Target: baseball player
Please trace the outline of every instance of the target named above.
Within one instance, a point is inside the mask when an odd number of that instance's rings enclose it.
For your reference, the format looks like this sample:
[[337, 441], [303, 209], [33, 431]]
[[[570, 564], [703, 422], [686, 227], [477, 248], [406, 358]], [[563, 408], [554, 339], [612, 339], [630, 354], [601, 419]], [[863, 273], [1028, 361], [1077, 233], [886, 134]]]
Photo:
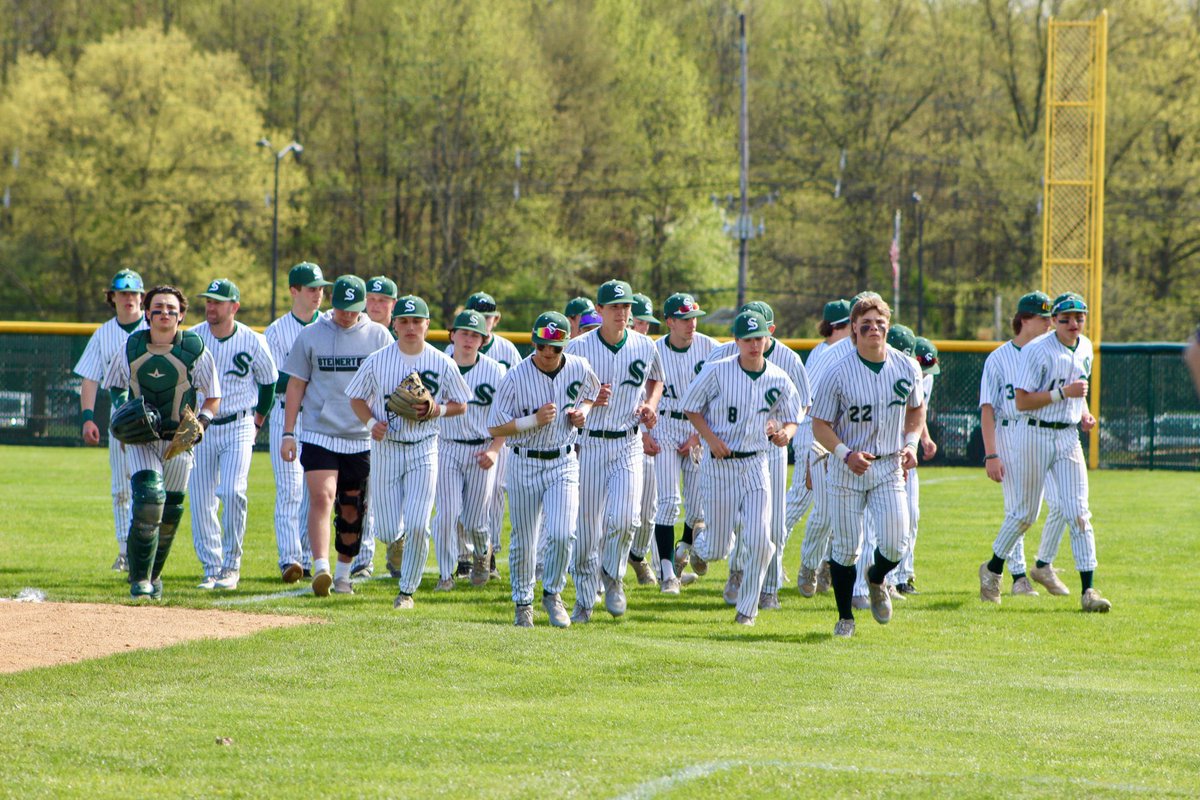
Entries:
[[[700, 437], [680, 408], [680, 403], [688, 387], [700, 372], [718, 343], [712, 338], [696, 331], [698, 319], [706, 314], [691, 294], [674, 293], [663, 304], [668, 334], [655, 341], [664, 375], [664, 384], [659, 409], [660, 421], [651, 434], [659, 452], [654, 461], [658, 496], [654, 515], [655, 535], [660, 560], [661, 590], [663, 594], [679, 594], [681, 586], [695, 581], [695, 573], [683, 573], [683, 567], [694, 541], [694, 532], [704, 521], [700, 474], [702, 449]], [[675, 524], [679, 517], [681, 501], [680, 481], [685, 516], [682, 540], [675, 545]], [[677, 551], [680, 555], [678, 572], [672, 557]]]
[[[194, 466], [188, 483], [194, 546], [205, 575], [198, 589], [234, 590], [238, 587], [247, 511], [247, 484], [255, 438], [274, 403], [278, 373], [265, 337], [234, 319], [240, 307], [240, 289], [229, 279], [216, 279], [199, 295], [206, 299], [205, 321], [191, 329], [202, 341], [215, 362], [222, 389], [221, 415], [214, 418], [204, 440], [194, 449]], [[224, 511], [218, 517], [218, 504]]]
[[[502, 315], [493, 296], [484, 292], [477, 292], [468, 297], [463, 309], [475, 312], [483, 317], [486, 323], [487, 334], [478, 352], [500, 363], [506, 371], [523, 359], [512, 342], [495, 332]], [[489, 579], [498, 579], [500, 576], [496, 566], [496, 555], [501, 551], [504, 508], [504, 496], [508, 449], [500, 447], [498, 460], [494, 468], [494, 493], [491, 503], [491, 517], [489, 521], [491, 544]], [[463, 562], [471, 559], [471, 554], [464, 550], [460, 554], [460, 573]], [[446, 351], [448, 355], [453, 355], [455, 343], [451, 342]]]
[[[761, 609], [780, 609], [778, 594], [780, 585], [786, 581], [782, 568], [782, 559], [789, 532], [786, 526], [787, 470], [787, 449], [769, 448], [767, 455], [772, 483], [772, 525], [770, 533], [774, 549], [772, 561], [762, 588]], [[751, 310], [762, 314], [768, 323], [770, 339], [765, 346], [764, 357], [770, 362], [780, 367], [794, 384], [800, 398], [801, 410], [797, 422], [805, 415], [812, 402], [812, 393], [808, 374], [800, 356], [773, 336], [775, 328], [773, 308], [764, 301], [753, 301], [743, 306], [742, 311]], [[744, 577], [741, 562], [741, 547], [735, 544], [734, 552], [730, 558], [730, 571], [724, 594], [726, 604], [735, 605], [740, 594], [740, 583]], [[737, 342], [728, 342], [717, 347], [709, 356], [710, 363], [735, 355], [737, 351]]]
[[839, 616], [833, 635], [846, 638], [854, 634], [852, 594], [866, 513], [872, 517], [878, 540], [868, 578], [871, 612], [879, 624], [889, 623], [892, 613], [891, 597], [883, 581], [902, 559], [908, 546], [909, 513], [904, 486], [904, 470], [916, 467], [916, 450], [926, 414], [920, 372], [915, 361], [886, 346], [886, 335], [892, 311], [882, 299], [870, 297], [858, 301], [851, 310], [851, 339], [854, 349], [837, 356], [822, 372], [813, 409], [813, 436], [829, 453], [827, 500], [833, 527], [831, 575]]
[[[113, 392], [115, 408], [128, 390], [129, 399], [113, 416], [110, 430], [122, 440], [131, 477], [131, 522], [127, 542], [130, 594], [134, 600], [163, 598], [161, 575], [183, 513], [183, 501], [194, 458], [189, 448], [169, 460], [164, 458], [177, 430], [182, 426], [184, 407], [197, 408], [197, 391], [206, 397], [197, 414], [199, 425], [184, 443], [195, 444], [219, 409], [221, 392], [215, 363], [198, 335], [180, 328], [188, 303], [183, 293], [173, 286], [155, 286], [144, 295], [148, 328], [130, 334], [124, 352], [113, 358], [102, 384]], [[135, 415], [144, 423], [133, 423], [131, 436], [125, 422]]]
[[367, 295], [366, 314], [373, 321], [391, 330], [392, 318], [392, 313], [398, 298], [398, 288], [395, 282], [383, 275], [367, 279], [366, 284]]
[[[1054, 473], [1070, 530], [1072, 550], [1081, 579], [1081, 607], [1086, 612], [1108, 612], [1112, 604], [1093, 587], [1096, 553], [1088, 499], [1088, 478], [1078, 431], [1090, 431], [1097, 422], [1087, 409], [1086, 399], [1093, 360], [1092, 342], [1082, 333], [1086, 323], [1087, 304], [1079, 294], [1067, 293], [1056, 298], [1052, 308], [1053, 331], [1032, 341], [1022, 349], [1014, 397], [1017, 411], [1029, 415], [1023, 424], [1015, 426], [1010, 458], [1006, 466], [1006, 478], [1012, 480], [1013, 504], [1006, 503], [1005, 519], [996, 538], [991, 559], [979, 567], [981, 599], [1000, 604], [1000, 579], [1005, 557], [1037, 517], [1047, 473]], [[1050, 559], [1039, 559], [1037, 567], [1045, 570]]]
[[440, 576], [437, 588], [442, 591], [454, 588], [453, 570], [456, 561], [461, 563], [461, 554], [466, 551], [471, 558], [469, 575], [472, 585], [481, 586], [489, 582], [492, 557], [490, 527], [494, 518], [496, 468], [504, 437], [491, 437], [487, 430], [487, 419], [498, 387], [506, 371], [504, 366], [478, 351], [488, 335], [486, 318], [478, 311], [464, 311], [456, 316], [451, 331], [453, 359], [471, 394], [464, 414], [441, 421], [436, 500], [437, 511], [433, 521], [433, 533]]
[[[398, 534], [405, 542], [398, 594], [393, 604], [396, 609], [413, 609], [413, 595], [419, 586], [428, 553], [431, 514], [439, 460], [439, 419], [462, 415], [471, 394], [453, 359], [425, 341], [429, 324], [428, 304], [420, 297], [409, 295], [399, 298], [392, 313], [396, 343], [373, 353], [364, 361], [345, 390], [353, 411], [371, 433], [371, 471], [368, 494], [373, 500], [373, 512], [381, 539]], [[389, 397], [414, 372], [428, 391], [428, 398], [408, 409], [397, 409]], [[439, 589], [453, 588], [452, 574], [454, 562], [440, 565], [450, 586], [439, 585]]]
[[603, 585], [606, 610], [616, 618], [626, 611], [623, 579], [634, 534], [641, 524], [643, 453], [639, 424], [651, 430], [657, 422], [657, 407], [662, 391], [662, 369], [653, 340], [628, 328], [634, 294], [628, 282], [613, 279], [599, 286], [596, 305], [603, 324], [567, 344], [565, 353], [585, 358], [601, 382], [600, 398], [587, 418], [586, 428], [580, 436], [579, 471], [579, 518], [573, 570], [577, 600], [571, 621], [585, 624], [591, 620], [594, 599]]
[[776, 503], [772, 499], [775, 483], [770, 473], [768, 449], [785, 450], [796, 430], [803, 402], [787, 373], [764, 357], [771, 340], [769, 320], [756, 310], [741, 311], [732, 324], [739, 355], [708, 363], [688, 389], [680, 406], [709, 448], [709, 458], [702, 463], [705, 498], [706, 527], [697, 532], [690, 556], [699, 575], [707, 571], [707, 562], [728, 557], [733, 547], [735, 534], [743, 551], [735, 623], [753, 626], [760, 604], [760, 596], [774, 562], [775, 545], [771, 534]]
[[[313, 558], [313, 594], [328, 597], [331, 587], [339, 594], [353, 594], [350, 581], [353, 559], [359, 553], [366, 511], [371, 433], [352, 409], [346, 388], [367, 356], [394, 342], [387, 330], [365, 316], [366, 286], [360, 277], [340, 276], [332, 286], [332, 313], [319, 316], [315, 323], [304, 328], [296, 338], [283, 368], [290, 376], [285, 401], [285, 422], [280, 452], [284, 461], [293, 462], [299, 456], [309, 497], [308, 532]], [[333, 575], [329, 563], [330, 515], [337, 506], [335, 549], [338, 557]], [[296, 424], [303, 410], [302, 447], [298, 448]]]
[[[115, 310], [115, 316], [101, 325], [91, 337], [73, 372], [82, 378], [80, 401], [82, 420], [82, 437], [85, 445], [98, 445], [100, 438], [99, 429], [94, 420], [98, 388], [114, 358], [123, 353], [126, 340], [132, 332], [145, 328], [146, 323], [142, 307], [144, 285], [139, 273], [123, 269], [114, 275], [106, 292], [106, 303]], [[110, 435], [108, 443], [113, 514], [118, 551], [112, 567], [113, 571], [128, 572], [126, 545], [130, 522], [129, 474], [121, 442]]]
[[[1020, 354], [1025, 346], [1050, 330], [1052, 301], [1048, 296], [1038, 290], [1019, 298], [1017, 311], [1012, 320], [1013, 338], [992, 352], [985, 361], [980, 389], [981, 426], [985, 449], [985, 470], [988, 477], [1002, 486], [1006, 508], [1016, 508], [1016, 499], [1011, 475], [1006, 479], [1006, 466], [1012, 457], [1013, 438], [1018, 427], [1026, 423], [1026, 415], [1016, 410], [1015, 387], [1019, 377]], [[1066, 523], [1054, 473], [1046, 473], [1046, 493], [1049, 509], [1042, 538], [1043, 551], [1052, 541], [1055, 552]], [[1006, 560], [1013, 579], [1012, 595], [1038, 595], [1029, 582], [1024, 554], [1024, 537], [1022, 533]], [[1069, 590], [1050, 567], [1042, 576], [1051, 594], [1068, 594]]]
[[[812, 511], [806, 523], [806, 533], [802, 540], [801, 563], [797, 579], [798, 590], [803, 597], [811, 597], [819, 591], [827, 591], [829, 586], [828, 546], [830, 537], [809, 536], [807, 531], [829, 526], [824, 522], [826, 459], [827, 453], [818, 445], [814, 447], [810, 415], [806, 415], [793, 442], [793, 449], [796, 454], [796, 470], [803, 469], [804, 478], [798, 479], [793, 472], [792, 485], [787, 496], [785, 524], [789, 533], [811, 506]], [[820, 377], [819, 367], [827, 361], [829, 350], [839, 342], [849, 338], [850, 302], [839, 298], [824, 305], [819, 331], [823, 339], [810, 352], [805, 365], [812, 386], [816, 386]], [[825, 546], [817, 553], [814, 546], [820, 543]]]
[[546, 557], [542, 586], [542, 603], [553, 626], [564, 628], [572, 623], [560, 598], [571, 559], [579, 508], [579, 464], [574, 446], [599, 390], [599, 379], [584, 359], [561, 352], [570, 339], [570, 324], [564, 315], [546, 311], [536, 319], [532, 334], [535, 353], [509, 370], [502, 380], [488, 418], [490, 435], [504, 438], [512, 453], [507, 491], [512, 525], [509, 560], [516, 627], [532, 627], [538, 525], [543, 516], [546, 524]]
[[[654, 516], [657, 500], [655, 469], [655, 458], [661, 451], [648, 429], [641, 432], [643, 451], [643, 470], [642, 503], [639, 516], [642, 523], [635, 533], [629, 556], [629, 566], [634, 569], [639, 585], [657, 585], [654, 568], [645, 560], [653, 545]], [[653, 314], [653, 301], [646, 295], [635, 292], [629, 327], [641, 335], [647, 335], [652, 324], [662, 324]]]
[[572, 339], [576, 338], [581, 334], [597, 327], [601, 324], [601, 319], [597, 312], [593, 301], [589, 298], [581, 296], [569, 301], [565, 307], [564, 312], [566, 318], [570, 321], [571, 329], [570, 335]]
[[[281, 370], [276, 387], [277, 406], [269, 416], [269, 445], [276, 492], [274, 523], [280, 573], [284, 583], [294, 583], [311, 571], [311, 553], [307, 533], [308, 499], [302, 468], [298, 460], [284, 461], [281, 448], [285, 426], [285, 398], [290, 376]], [[316, 263], [302, 262], [292, 267], [289, 273], [289, 292], [293, 301], [290, 311], [271, 323], [264, 332], [274, 362], [279, 369], [286, 363], [293, 345], [301, 330], [318, 320], [326, 286], [333, 285], [324, 279], [321, 269]], [[298, 427], [294, 431], [297, 442], [303, 431]]]

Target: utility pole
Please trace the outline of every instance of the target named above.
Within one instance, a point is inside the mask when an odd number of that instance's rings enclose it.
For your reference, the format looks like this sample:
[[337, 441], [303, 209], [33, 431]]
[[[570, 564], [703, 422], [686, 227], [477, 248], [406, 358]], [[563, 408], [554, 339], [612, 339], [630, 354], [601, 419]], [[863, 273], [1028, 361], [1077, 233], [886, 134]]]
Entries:
[[[275, 154], [274, 173], [274, 192], [272, 196], [273, 219], [272, 230], [272, 275], [270, 309], [270, 318], [273, 322], [276, 316], [277, 275], [278, 271], [278, 200], [280, 163], [288, 153], [294, 153], [297, 159], [303, 151], [303, 146], [293, 140], [290, 144]], [[258, 146], [268, 149], [272, 149], [271, 143], [264, 137], [257, 142]]]
[[754, 234], [749, 208], [748, 185], [749, 155], [748, 90], [748, 55], [745, 14], [740, 12], [739, 17], [740, 41], [740, 79], [741, 97], [739, 130], [740, 134], [740, 210], [737, 227], [739, 242], [738, 279], [737, 290], [737, 308], [744, 306], [748, 271], [748, 241]]

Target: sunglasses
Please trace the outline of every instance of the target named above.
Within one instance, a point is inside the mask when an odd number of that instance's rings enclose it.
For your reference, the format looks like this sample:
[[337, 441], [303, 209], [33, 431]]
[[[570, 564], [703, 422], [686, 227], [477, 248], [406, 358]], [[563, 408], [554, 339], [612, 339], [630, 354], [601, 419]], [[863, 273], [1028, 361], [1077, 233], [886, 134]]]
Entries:
[[686, 314], [696, 310], [701, 310], [698, 303], [684, 302], [677, 307], [676, 314]]
[[113, 281], [113, 291], [130, 291], [143, 292], [143, 286], [141, 281], [131, 276], [120, 276]]
[[533, 336], [548, 342], [555, 342], [564, 341], [569, 338], [569, 331], [565, 329], [559, 328], [557, 325], [552, 324], [533, 329]]
[[918, 357], [918, 361], [922, 368], [926, 369], [938, 364], [938, 358], [934, 355], [930, 353], [925, 353]]
[[487, 314], [496, 312], [497, 308], [497, 304], [493, 301], [487, 300], [476, 300], [472, 305], [471, 310]]

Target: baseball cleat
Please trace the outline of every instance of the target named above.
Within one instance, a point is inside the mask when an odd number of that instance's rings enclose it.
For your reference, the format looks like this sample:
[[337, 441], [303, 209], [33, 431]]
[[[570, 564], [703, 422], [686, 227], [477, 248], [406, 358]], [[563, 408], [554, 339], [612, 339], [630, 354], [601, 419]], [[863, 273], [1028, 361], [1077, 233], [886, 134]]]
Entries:
[[472, 561], [469, 578], [472, 585], [477, 587], [485, 585], [489, 579], [489, 572], [488, 553], [474, 555]]
[[354, 592], [350, 579], [335, 579], [332, 586], [332, 592], [339, 594], [352, 595]]
[[690, 550], [690, 546], [684, 542], [681, 541], [676, 545], [673, 557], [673, 567], [676, 575], [680, 576], [684, 574], [684, 569], [688, 562]]
[[915, 595], [920, 593], [916, 590], [911, 578], [909, 580], [896, 586], [896, 590], [902, 595]]
[[831, 588], [831, 579], [830, 566], [828, 561], [823, 561], [817, 572], [816, 593], [827, 593]]
[[660, 591], [662, 594], [673, 595], [680, 595], [681, 583], [679, 578], [673, 577], [662, 580], [660, 587]]
[[877, 623], [884, 625], [889, 623], [892, 616], [892, 604], [889, 590], [886, 586], [868, 581], [869, 601], [872, 614]]
[[605, 590], [604, 600], [606, 609], [614, 617], [622, 616], [628, 610], [622, 581], [609, 577], [607, 573], [602, 571], [602, 580]]
[[678, 576], [681, 587], [685, 587], [695, 583], [698, 579], [694, 573], [684, 573]]
[[574, 607], [573, 612], [570, 617], [570, 622], [577, 624], [585, 624], [591, 621], [593, 609], [585, 606], [577, 602]]
[[707, 573], [708, 567], [707, 561], [700, 557], [694, 547], [689, 547], [689, 559], [693, 572], [699, 576], [703, 576]]
[[496, 565], [496, 557], [494, 552], [491, 552], [489, 560], [489, 580], [499, 580], [501, 576]]
[[393, 608], [399, 610], [414, 609], [414, 601], [411, 595], [401, 592], [400, 591], [394, 601]]
[[515, 610], [514, 626], [525, 628], [533, 628], [534, 626], [532, 605], [516, 605]]
[[1081, 597], [1081, 602], [1082, 610], [1086, 612], [1090, 612], [1107, 613], [1112, 607], [1111, 602], [1101, 596], [1098, 590], [1094, 588], [1090, 588], [1085, 591]]
[[299, 581], [303, 573], [303, 569], [300, 564], [292, 563], [281, 569], [281, 578], [284, 583], [293, 584]]
[[460, 560], [457, 565], [457, 568], [454, 577], [459, 578], [467, 578], [470, 574], [472, 564], [470, 560]]
[[128, 572], [128, 561], [127, 556], [123, 553], [119, 553], [113, 563], [111, 568], [113, 571], [124, 572]]
[[905, 602], [906, 598], [898, 589], [895, 585], [888, 585], [887, 589], [889, 597], [893, 601], [897, 600]]
[[196, 588], [203, 590], [214, 590], [217, 580], [217, 576], [210, 576], [206, 575]]
[[816, 591], [817, 575], [817, 571], [801, 566], [798, 576], [797, 583], [797, 588], [802, 597], [809, 598], [813, 597]]
[[215, 581], [214, 588], [220, 590], [232, 591], [237, 589], [240, 578], [240, 574], [238, 570], [223, 570], [219, 578]]
[[758, 603], [759, 610], [777, 610], [782, 608], [777, 593], [761, 592]]
[[866, 610], [870, 608], [870, 602], [867, 596], [857, 595], [852, 596], [852, 607], [856, 610]]
[[401, 574], [404, 546], [404, 542], [401, 538], [387, 544], [386, 555], [386, 566], [391, 577], [395, 579], [399, 579]]
[[755, 618], [738, 612], [735, 616], [735, 623], [749, 627], [754, 626], [755, 622]]
[[351, 570], [351, 578], [364, 580], [372, 578], [373, 573], [373, 564], [367, 563]]
[[999, 605], [1001, 602], [1001, 575], [991, 572], [987, 566], [987, 562], [985, 562], [979, 567], [980, 597], [982, 601], [991, 602]]
[[727, 605], [733, 606], [737, 604], [743, 575], [741, 570], [731, 570], [723, 591], [723, 598]]
[[130, 595], [132, 600], [146, 600], [153, 599], [154, 590], [151, 581], [147, 580], [136, 581], [130, 584]]
[[644, 559], [639, 561], [630, 558], [628, 563], [634, 571], [639, 585], [653, 585], [657, 584], [656, 578], [650, 566]]
[[1044, 586], [1051, 595], [1062, 596], [1070, 595], [1070, 591], [1066, 584], [1059, 578], [1056, 571], [1050, 563], [1043, 567], [1035, 567], [1028, 572], [1028, 577], [1040, 584]]
[[151, 582], [152, 590], [150, 597], [152, 600], [161, 601], [163, 597], [163, 584], [161, 578], [156, 578]]
[[542, 604], [548, 615], [551, 625], [558, 628], [566, 628], [570, 626], [571, 621], [562, 602], [559, 594], [544, 594], [542, 600]]
[[331, 586], [333, 581], [332, 576], [327, 570], [321, 570], [315, 574], [312, 580], [312, 590], [315, 596], [321, 597], [325, 597], [329, 596]]
[[1032, 586], [1030, 582], [1026, 576], [1022, 576], [1013, 583], [1011, 590], [1011, 594], [1015, 596], [1038, 596], [1039, 594]]
[[851, 619], [839, 619], [835, 626], [833, 635], [837, 638], [850, 638], [854, 635], [855, 629], [855, 620]]
[[442, 592], [446, 592], [451, 591], [455, 588], [456, 584], [453, 577], [449, 577], [445, 578], [441, 578], [438, 582], [433, 591]]

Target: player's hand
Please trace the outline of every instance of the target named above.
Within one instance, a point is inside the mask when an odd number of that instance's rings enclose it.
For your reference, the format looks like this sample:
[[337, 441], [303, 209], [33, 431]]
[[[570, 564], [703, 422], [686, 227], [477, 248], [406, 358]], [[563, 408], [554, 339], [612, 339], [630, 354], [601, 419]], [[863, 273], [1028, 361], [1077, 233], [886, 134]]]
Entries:
[[926, 437], [921, 440], [920, 444], [922, 449], [922, 454], [925, 461], [930, 461], [936, 456], [938, 449], [936, 444], [930, 437]]
[[918, 466], [917, 454], [915, 449], [911, 447], [905, 447], [902, 451], [900, 464], [901, 468], [905, 473], [905, 478], [907, 481], [907, 471]]
[[566, 414], [569, 424], [581, 430], [585, 422], [587, 413], [584, 410], [575, 408], [571, 408], [566, 411]]
[[647, 432], [641, 433], [644, 455], [653, 457], [661, 453], [661, 447], [651, 435]]
[[732, 451], [721, 439], [715, 437], [708, 442], [711, 455], [715, 458], [722, 459], [731, 455]]
[[537, 421], [539, 427], [543, 427], [553, 422], [557, 416], [557, 406], [553, 403], [547, 403], [538, 409], [535, 414]]
[[648, 430], [653, 429], [657, 422], [657, 414], [656, 410], [645, 404], [641, 404], [635, 411], [638, 421]]
[[297, 450], [295, 438], [291, 436], [283, 438], [280, 447], [280, 456], [286, 462], [294, 462], [297, 456]]
[[1004, 473], [1004, 465], [999, 457], [985, 460], [985, 470], [988, 477], [995, 482], [1000, 483], [1003, 481]]
[[1085, 379], [1080, 379], [1066, 385], [1062, 389], [1063, 395], [1067, 397], [1078, 398], [1086, 397], [1088, 390], [1088, 383]]
[[98, 426], [91, 420], [83, 422], [82, 429], [82, 437], [85, 444], [90, 445], [98, 445], [100, 438]]
[[1083, 432], [1089, 432], [1096, 426], [1097, 422], [1096, 418], [1088, 412], [1085, 412], [1081, 419], [1080, 427]]
[[494, 466], [498, 458], [498, 451], [490, 450], [485, 450], [476, 453], [475, 456], [478, 466], [482, 469], [486, 470]]
[[388, 427], [387, 423], [382, 421], [376, 421], [376, 423], [372, 426], [370, 431], [372, 439], [376, 441], [384, 441]]
[[786, 428], [780, 428], [780, 429], [771, 434], [768, 438], [771, 443], [778, 447], [785, 447], [790, 443], [791, 439]]
[[[857, 475], [864, 475], [876, 457], [872, 454], [864, 451], [853, 451], [848, 456], [845, 463], [852, 472]], [[907, 452], [911, 453], [911, 448]]]
[[600, 407], [607, 406], [612, 394], [611, 384], [601, 384], [597, 397], [593, 403], [593, 407]]
[[699, 434], [693, 432], [682, 444], [677, 447], [677, 454], [681, 456], [690, 456], [693, 449], [700, 446], [700, 439]]

